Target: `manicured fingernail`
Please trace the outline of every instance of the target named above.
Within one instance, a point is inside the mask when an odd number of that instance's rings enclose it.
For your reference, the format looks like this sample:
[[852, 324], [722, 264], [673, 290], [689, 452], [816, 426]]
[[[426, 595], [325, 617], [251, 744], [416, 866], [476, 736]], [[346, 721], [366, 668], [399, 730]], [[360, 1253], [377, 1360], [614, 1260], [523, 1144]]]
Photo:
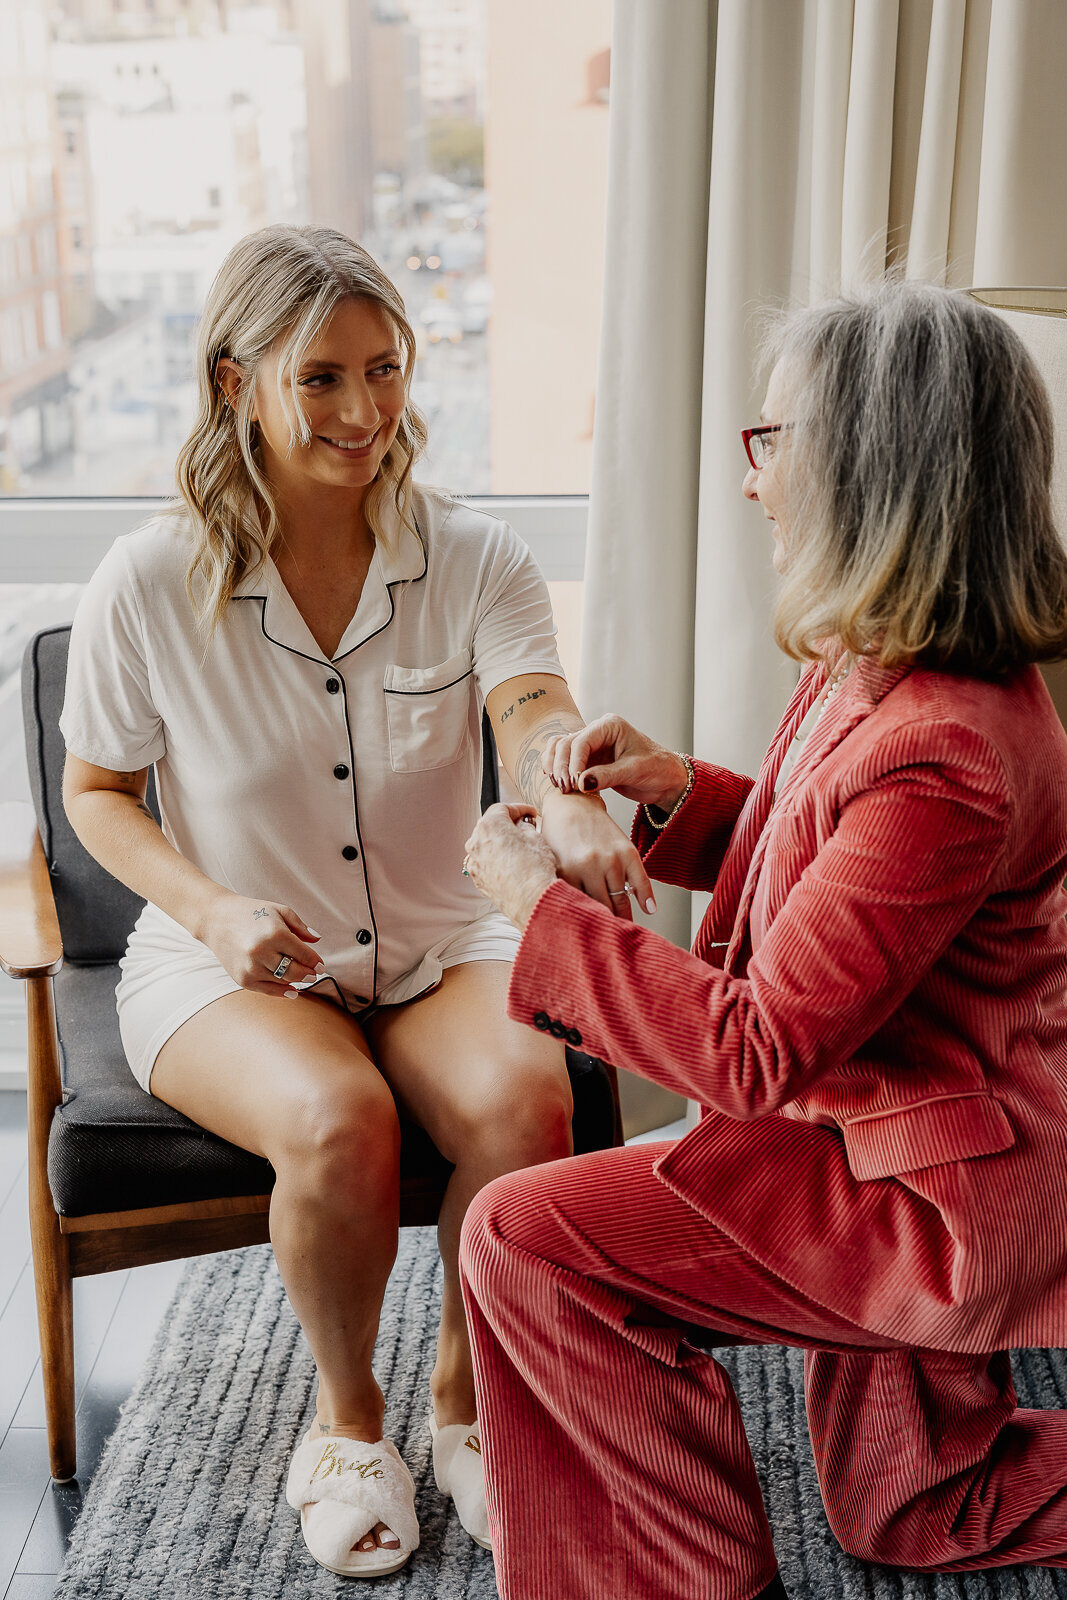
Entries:
[[326, 970], [323, 962], [319, 961], [312, 970], [317, 974], [323, 974]]
[[596, 790], [598, 786], [598, 781], [595, 775], [589, 774], [584, 774], [580, 781], [582, 789], [587, 791]]
[[646, 914], [654, 914], [657, 908], [654, 900], [650, 895], [643, 903], [643, 908]]
[[321, 938], [321, 935], [315, 930], [308, 928], [308, 932], [309, 936], [316, 939]]

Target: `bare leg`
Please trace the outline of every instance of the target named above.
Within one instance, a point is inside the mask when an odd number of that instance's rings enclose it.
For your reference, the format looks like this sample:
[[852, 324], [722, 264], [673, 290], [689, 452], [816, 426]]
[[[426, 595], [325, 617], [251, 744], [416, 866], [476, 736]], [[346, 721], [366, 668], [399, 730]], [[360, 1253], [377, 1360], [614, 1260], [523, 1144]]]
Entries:
[[[159, 1053], [152, 1077], [152, 1092], [210, 1131], [271, 1161], [277, 1174], [270, 1210], [270, 1232], [281, 1277], [314, 1356], [318, 1374], [316, 1429], [372, 1442], [381, 1439], [385, 1404], [371, 1366], [383, 1295], [397, 1247], [399, 1191], [399, 1130], [394, 1102], [359, 1027], [337, 1007], [311, 996], [290, 1002], [241, 990], [215, 1001], [180, 1027]], [[380, 1542], [396, 1545], [395, 1537], [386, 1534]]]
[[439, 1216], [438, 1235], [444, 1270], [441, 1326], [431, 1387], [438, 1424], [469, 1423], [476, 1415], [471, 1353], [460, 1287], [458, 1256], [461, 1225], [471, 1199], [495, 1176], [571, 1154], [572, 1101], [563, 1045], [509, 1019], [506, 1013], [507, 962], [474, 962], [446, 969], [439, 987], [429, 995], [375, 1015], [367, 1029], [380, 1069], [411, 1117], [423, 1127], [455, 1168]]

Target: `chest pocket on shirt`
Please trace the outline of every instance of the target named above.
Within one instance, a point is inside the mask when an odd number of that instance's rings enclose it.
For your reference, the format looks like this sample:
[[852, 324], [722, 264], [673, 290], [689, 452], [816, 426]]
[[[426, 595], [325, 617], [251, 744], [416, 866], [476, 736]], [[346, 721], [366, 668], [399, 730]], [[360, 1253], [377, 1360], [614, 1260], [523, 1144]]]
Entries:
[[466, 648], [442, 664], [422, 669], [388, 665], [384, 678], [391, 768], [397, 772], [417, 772], [443, 767], [462, 757], [469, 737], [470, 703], [472, 680], [472, 655]]

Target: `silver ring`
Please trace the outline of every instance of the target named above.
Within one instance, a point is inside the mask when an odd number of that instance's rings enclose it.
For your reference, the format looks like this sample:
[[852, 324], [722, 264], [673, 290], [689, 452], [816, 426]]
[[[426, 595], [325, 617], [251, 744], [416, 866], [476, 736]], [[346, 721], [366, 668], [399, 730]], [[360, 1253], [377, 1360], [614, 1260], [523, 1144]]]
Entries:
[[609, 897], [627, 897], [630, 892], [630, 887], [628, 886], [620, 891], [608, 891]]
[[283, 979], [292, 963], [292, 958], [284, 954], [280, 959], [272, 974], [276, 979]]

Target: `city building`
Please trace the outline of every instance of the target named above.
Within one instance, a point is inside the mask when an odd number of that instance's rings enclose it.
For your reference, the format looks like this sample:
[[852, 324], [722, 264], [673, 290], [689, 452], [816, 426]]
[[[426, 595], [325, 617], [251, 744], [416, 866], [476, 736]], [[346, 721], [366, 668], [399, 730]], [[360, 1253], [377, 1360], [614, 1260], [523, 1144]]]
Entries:
[[371, 147], [372, 170], [375, 176], [388, 173], [400, 179], [423, 170], [426, 158], [425, 123], [421, 90], [419, 33], [401, 12], [376, 8], [371, 17], [369, 77]]
[[64, 286], [58, 238], [60, 222], [55, 173], [59, 135], [50, 74], [49, 45], [45, 14], [36, 0], [9, 0], [0, 10], [0, 100], [5, 114], [0, 119], [0, 493], [14, 491], [23, 472], [69, 448], [73, 426], [63, 314]]
[[339, 229], [354, 238], [364, 236], [372, 216], [371, 53], [372, 12], [370, 0], [305, 0], [299, 12], [306, 90], [305, 106], [310, 219]]
[[[419, 33], [421, 90], [426, 119], [459, 119], [480, 123], [484, 120], [486, 95], [486, 0], [403, 0], [403, 8]], [[509, 6], [520, 29], [530, 21], [527, 9], [513, 3]]]
[[58, 215], [57, 242], [61, 281], [62, 325], [67, 341], [77, 340], [91, 328], [96, 316], [93, 274], [93, 245], [92, 182], [86, 126], [84, 97], [78, 91], [55, 95], [57, 135], [54, 175]]
[[492, 490], [501, 493], [587, 493], [590, 481], [595, 384], [602, 287], [607, 166], [610, 0], [588, 0], [579, 8], [567, 0], [540, 0], [535, 21], [511, 0], [489, 0], [488, 95], [485, 131], [489, 208], [487, 265], [494, 292], [489, 330]]

